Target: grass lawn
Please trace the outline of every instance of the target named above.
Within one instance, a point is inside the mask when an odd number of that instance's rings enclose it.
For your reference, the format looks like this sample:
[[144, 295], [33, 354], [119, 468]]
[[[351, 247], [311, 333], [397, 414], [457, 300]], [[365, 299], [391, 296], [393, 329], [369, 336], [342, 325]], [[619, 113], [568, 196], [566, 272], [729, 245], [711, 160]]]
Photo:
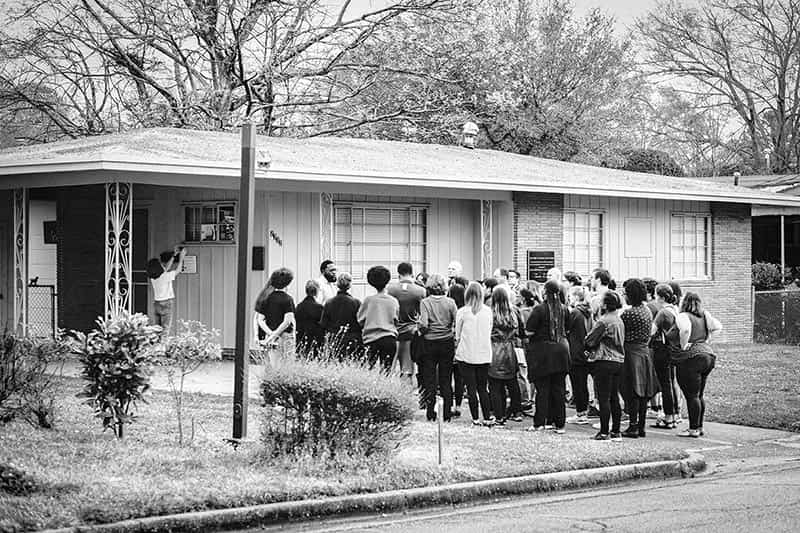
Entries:
[[70, 378], [63, 382], [62, 404], [56, 430], [37, 430], [16, 422], [0, 427], [0, 462], [20, 468], [44, 483], [46, 490], [28, 497], [10, 496], [0, 492], [0, 531], [48, 528], [115, 521], [135, 517], [247, 505], [313, 497], [406, 488], [472, 480], [666, 459], [685, 456], [678, 446], [648, 439], [618, 443], [590, 441], [585, 433], [549, 434], [474, 427], [463, 420], [445, 425], [445, 465], [437, 466], [436, 425], [419, 420], [413, 423], [410, 434], [390, 458], [377, 459], [344, 467], [321, 464], [312, 460], [272, 461], [259, 456], [259, 405], [251, 404], [249, 428], [253, 439], [235, 450], [222, 441], [231, 431], [231, 397], [187, 394], [186, 416], [195, 418], [197, 430], [193, 444], [179, 448], [168, 393], [155, 391], [148, 404], [140, 406], [139, 420], [127, 429], [124, 441], [116, 441], [110, 432], [103, 433], [91, 410], [75, 397], [81, 382]]
[[794, 346], [763, 344], [731, 344], [714, 346], [717, 353], [715, 368], [709, 376], [705, 395], [707, 405], [706, 420], [794, 431], [800, 431], [800, 347]]

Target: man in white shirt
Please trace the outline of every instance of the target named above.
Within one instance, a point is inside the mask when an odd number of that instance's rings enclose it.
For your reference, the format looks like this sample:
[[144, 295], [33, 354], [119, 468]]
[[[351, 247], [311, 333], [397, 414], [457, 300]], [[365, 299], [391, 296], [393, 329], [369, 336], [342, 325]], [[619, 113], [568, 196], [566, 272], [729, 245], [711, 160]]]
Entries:
[[337, 293], [336, 279], [337, 275], [337, 271], [335, 263], [331, 260], [327, 259], [320, 264], [320, 277], [316, 280], [321, 289], [317, 292], [316, 301], [323, 306], [327, 300], [333, 298]]
[[182, 269], [183, 261], [186, 254], [186, 249], [177, 245], [172, 252], [167, 251], [160, 254], [160, 261], [162, 269], [161, 274], [154, 277], [154, 273], [150, 273], [152, 287], [154, 294], [154, 306], [155, 320], [156, 324], [161, 326], [164, 334], [169, 334], [171, 330], [174, 314], [173, 309], [174, 297], [173, 281]]

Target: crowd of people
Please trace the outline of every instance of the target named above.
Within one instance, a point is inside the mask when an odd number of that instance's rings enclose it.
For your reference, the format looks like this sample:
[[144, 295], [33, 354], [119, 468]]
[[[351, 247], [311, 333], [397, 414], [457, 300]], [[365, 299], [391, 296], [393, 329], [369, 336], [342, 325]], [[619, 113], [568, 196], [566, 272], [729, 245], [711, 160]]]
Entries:
[[[519, 271], [499, 268], [488, 278], [477, 282], [466, 279], [457, 260], [450, 263], [446, 274], [414, 273], [411, 263], [399, 263], [395, 281], [386, 266], [372, 266], [365, 279], [376, 292], [360, 301], [351, 294], [352, 276], [338, 271], [334, 262], [326, 259], [320, 266], [320, 277], [305, 283], [306, 298], [296, 305], [286, 289], [293, 280], [293, 273], [285, 267], [274, 271], [256, 301], [254, 322], [259, 344], [267, 351], [270, 361], [293, 356], [355, 358], [386, 372], [394, 372], [420, 389], [420, 404], [429, 420], [437, 420], [436, 397], [442, 397], [444, 422], [461, 415], [460, 408], [465, 396], [475, 426], [504, 426], [508, 421], [523, 422], [523, 415], [533, 416], [531, 431], [551, 430], [562, 435], [568, 423], [583, 425], [598, 417], [596, 440], [646, 437], [647, 408], [659, 412], [652, 427], [675, 430], [681, 422], [681, 394], [688, 410], [689, 426], [680, 436], [702, 437], [706, 379], [714, 367], [715, 355], [710, 343], [722, 326], [705, 308], [698, 293], [682, 291], [677, 282], [659, 283], [652, 279], [629, 278], [619, 288], [608, 270], [596, 269], [587, 281], [576, 273], [550, 269], [545, 283], [522, 282]], [[566, 418], [567, 403], [573, 404], [577, 415]], [[629, 422], [627, 429], [620, 430], [625, 415]]]

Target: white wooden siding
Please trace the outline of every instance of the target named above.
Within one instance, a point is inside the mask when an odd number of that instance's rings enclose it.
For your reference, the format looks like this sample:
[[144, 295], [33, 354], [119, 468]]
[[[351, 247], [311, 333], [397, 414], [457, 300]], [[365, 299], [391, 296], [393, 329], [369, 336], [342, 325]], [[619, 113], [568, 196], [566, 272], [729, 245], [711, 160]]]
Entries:
[[[653, 277], [660, 280], [670, 279], [670, 221], [672, 213], [711, 213], [709, 202], [690, 201], [616, 198], [606, 198], [572, 195], [564, 195], [564, 209], [598, 209], [604, 211], [604, 223], [603, 264], [619, 281], [632, 277]], [[651, 228], [651, 247], [635, 242], [629, 244], [626, 250], [626, 234], [631, 239], [647, 238], [643, 235], [644, 228]], [[648, 247], [652, 252], [648, 257]]]

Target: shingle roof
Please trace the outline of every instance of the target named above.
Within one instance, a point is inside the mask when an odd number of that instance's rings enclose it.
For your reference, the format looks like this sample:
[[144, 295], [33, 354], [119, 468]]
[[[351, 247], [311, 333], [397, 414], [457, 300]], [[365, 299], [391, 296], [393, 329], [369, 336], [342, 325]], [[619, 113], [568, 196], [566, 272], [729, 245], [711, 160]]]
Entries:
[[[320, 137], [305, 139], [258, 136], [258, 150], [268, 152], [271, 160], [270, 172], [303, 173], [306, 180], [310, 176], [347, 176], [363, 181], [394, 183], [399, 179], [413, 180], [415, 186], [464, 187], [512, 191], [557, 191], [611, 196], [697, 198], [712, 200], [780, 205], [800, 205], [800, 199], [709, 180], [678, 178], [591, 166], [482, 149], [470, 150], [463, 147], [339, 137]], [[181, 165], [234, 170], [239, 168], [241, 148], [239, 133], [163, 128], [152, 128], [94, 137], [0, 150], [0, 184], [4, 175], [35, 172], [36, 167], [58, 162], [68, 163], [119, 162], [154, 165]]]

